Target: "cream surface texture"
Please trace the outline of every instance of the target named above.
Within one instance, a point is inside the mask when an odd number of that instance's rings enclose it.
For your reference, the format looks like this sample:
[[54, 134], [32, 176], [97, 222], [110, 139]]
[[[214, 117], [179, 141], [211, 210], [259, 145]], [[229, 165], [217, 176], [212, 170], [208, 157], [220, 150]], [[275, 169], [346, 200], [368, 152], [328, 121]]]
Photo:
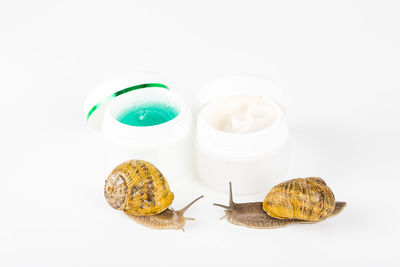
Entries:
[[277, 121], [279, 114], [276, 109], [276, 105], [263, 97], [259, 96], [230, 96], [210, 103], [206, 115], [206, 119], [209, 124], [216, 129], [224, 132], [233, 133], [251, 133], [270, 127], [273, 123]]

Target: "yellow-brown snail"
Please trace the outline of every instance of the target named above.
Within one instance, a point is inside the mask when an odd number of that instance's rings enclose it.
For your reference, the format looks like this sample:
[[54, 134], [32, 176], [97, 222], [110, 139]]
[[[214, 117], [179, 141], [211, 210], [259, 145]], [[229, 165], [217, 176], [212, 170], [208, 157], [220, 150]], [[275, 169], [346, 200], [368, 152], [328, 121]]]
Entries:
[[190, 203], [182, 209], [176, 211], [169, 208], [174, 198], [174, 194], [172, 193], [166, 180], [160, 171], [151, 163], [141, 160], [131, 160], [118, 165], [106, 179], [104, 191], [105, 197], [110, 206], [116, 209], [122, 210], [134, 220], [140, 224], [155, 229], [180, 229], [184, 230], [185, 221], [195, 219], [182, 216], [189, 207], [203, 196], [201, 196]]
[[323, 180], [318, 177], [311, 177], [307, 178], [299, 178], [290, 180], [279, 184], [272, 188], [265, 198], [263, 202], [241, 203], [234, 203], [232, 195], [232, 186], [230, 182], [230, 197], [229, 206], [218, 204], [213, 205], [225, 208], [225, 218], [232, 224], [253, 228], [274, 228], [283, 227], [289, 224], [298, 223], [313, 223], [318, 222], [335, 215], [342, 211], [346, 204], [345, 202], [340, 202], [336, 201], [333, 193]]

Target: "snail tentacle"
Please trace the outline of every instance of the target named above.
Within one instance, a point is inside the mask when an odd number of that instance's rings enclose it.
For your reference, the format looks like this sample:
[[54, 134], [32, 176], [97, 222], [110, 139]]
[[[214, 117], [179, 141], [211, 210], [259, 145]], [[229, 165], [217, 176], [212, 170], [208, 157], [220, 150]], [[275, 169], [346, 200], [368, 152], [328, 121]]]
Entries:
[[183, 228], [186, 222], [186, 220], [195, 220], [194, 218], [190, 218], [186, 217], [183, 216], [186, 211], [196, 202], [200, 199], [204, 197], [203, 195], [194, 200], [188, 204], [183, 208], [177, 211], [176, 211], [171, 208], [169, 209], [171, 209], [173, 213], [172, 220], [175, 225], [180, 229], [184, 232], [184, 228]]
[[[213, 203], [214, 206], [217, 206], [223, 208], [227, 210], [231, 210], [230, 211], [234, 209], [234, 207], [233, 207], [235, 203], [234, 204], [232, 190], [232, 184], [230, 180], [229, 185], [229, 206], [224, 205], [216, 203]], [[226, 214], [225, 216], [221, 218], [221, 221], [224, 217], [225, 218]]]

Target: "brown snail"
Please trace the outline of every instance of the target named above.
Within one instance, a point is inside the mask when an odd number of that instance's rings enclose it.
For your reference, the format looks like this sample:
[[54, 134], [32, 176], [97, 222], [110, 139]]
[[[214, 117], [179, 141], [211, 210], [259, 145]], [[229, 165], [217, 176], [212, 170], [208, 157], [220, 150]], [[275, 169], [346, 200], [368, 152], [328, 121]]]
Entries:
[[335, 215], [342, 211], [347, 203], [336, 201], [332, 191], [320, 177], [310, 177], [308, 178], [299, 178], [290, 180], [279, 184], [272, 188], [265, 198], [263, 202], [241, 203], [234, 203], [232, 195], [232, 186], [229, 182], [230, 190], [230, 195], [229, 206], [218, 204], [213, 205], [225, 208], [225, 216], [220, 219], [226, 218], [230, 223], [251, 228], [274, 228], [283, 227], [289, 224], [300, 223], [313, 223], [318, 222]]
[[134, 220], [138, 223], [154, 229], [180, 229], [184, 231], [184, 227], [186, 220], [195, 220], [192, 218], [182, 216], [188, 208], [203, 196], [199, 197], [180, 210], [175, 211], [169, 208], [174, 198], [174, 194], [172, 193], [166, 180], [160, 171], [151, 163], [141, 160], [129, 160], [117, 166], [108, 177], [105, 183], [104, 194], [109, 205], [115, 209], [122, 210]]

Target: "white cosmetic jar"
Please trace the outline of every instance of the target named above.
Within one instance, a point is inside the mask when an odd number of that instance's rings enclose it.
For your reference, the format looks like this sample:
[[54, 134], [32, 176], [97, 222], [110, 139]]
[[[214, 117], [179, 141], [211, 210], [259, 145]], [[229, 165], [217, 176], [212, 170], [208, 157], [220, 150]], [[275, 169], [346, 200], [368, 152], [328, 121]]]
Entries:
[[[103, 146], [108, 170], [127, 160], [136, 159], [145, 160], [153, 164], [171, 181], [178, 180], [193, 171], [192, 165], [193, 151], [193, 117], [190, 109], [180, 95], [172, 91], [162, 82], [157, 74], [140, 72], [127, 76], [123, 76], [108, 82], [95, 89], [92, 94], [88, 97], [85, 111], [88, 115], [94, 106], [98, 108], [88, 116], [88, 123], [92, 128], [100, 130], [104, 138]], [[178, 114], [173, 119], [160, 124], [149, 126], [134, 126], [120, 122], [119, 117], [123, 112], [147, 102], [152, 103], [160, 103], [174, 107]]]
[[[236, 194], [251, 194], [264, 191], [276, 184], [284, 178], [288, 169], [289, 157], [289, 133], [285, 109], [277, 100], [282, 98], [282, 91], [275, 83], [260, 76], [242, 75], [223, 78], [209, 83], [200, 90], [198, 98], [201, 107], [198, 113], [195, 141], [195, 158], [198, 175], [203, 182], [217, 191], [228, 192], [228, 182], [232, 181]], [[257, 97], [271, 110], [275, 118], [266, 127], [252, 132], [236, 133], [224, 131], [215, 126], [215, 116], [220, 116], [222, 105], [230, 104], [233, 108], [241, 103], [234, 103], [240, 97], [246, 98], [250, 96]]]

